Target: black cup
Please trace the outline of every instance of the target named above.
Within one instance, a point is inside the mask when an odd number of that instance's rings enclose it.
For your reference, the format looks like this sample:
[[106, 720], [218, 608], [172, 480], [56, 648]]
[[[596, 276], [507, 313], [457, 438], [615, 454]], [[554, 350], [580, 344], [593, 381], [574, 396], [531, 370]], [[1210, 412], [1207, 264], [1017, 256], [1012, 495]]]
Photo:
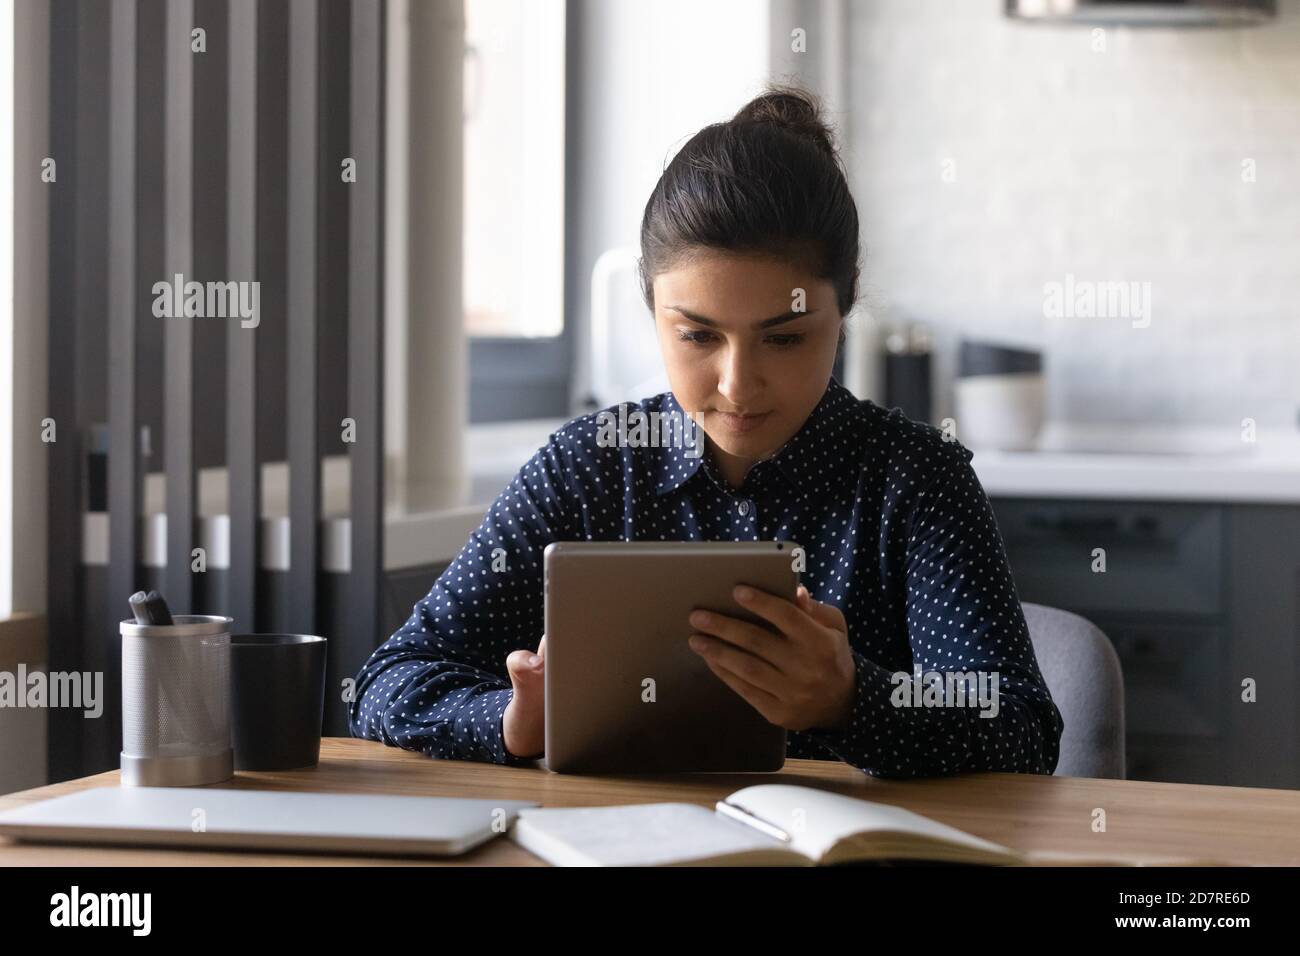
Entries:
[[310, 768], [318, 765], [324, 705], [327, 640], [318, 636], [286, 634], [241, 634], [230, 636], [231, 685], [231, 730], [235, 770], [264, 771]]

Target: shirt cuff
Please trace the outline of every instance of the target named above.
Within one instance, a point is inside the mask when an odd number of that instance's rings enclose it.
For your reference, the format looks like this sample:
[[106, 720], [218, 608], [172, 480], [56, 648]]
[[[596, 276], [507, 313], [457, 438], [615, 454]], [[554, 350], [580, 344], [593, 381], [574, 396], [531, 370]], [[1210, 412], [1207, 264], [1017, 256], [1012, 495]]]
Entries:
[[892, 689], [891, 672], [870, 660], [856, 650], [852, 650], [855, 666], [855, 685], [849, 718], [842, 726], [834, 728], [809, 728], [805, 733], [847, 762], [859, 767], [870, 761], [874, 755], [869, 753], [868, 741], [872, 739], [871, 731], [874, 726], [878, 734], [881, 722], [879, 715], [883, 708], [888, 708]]

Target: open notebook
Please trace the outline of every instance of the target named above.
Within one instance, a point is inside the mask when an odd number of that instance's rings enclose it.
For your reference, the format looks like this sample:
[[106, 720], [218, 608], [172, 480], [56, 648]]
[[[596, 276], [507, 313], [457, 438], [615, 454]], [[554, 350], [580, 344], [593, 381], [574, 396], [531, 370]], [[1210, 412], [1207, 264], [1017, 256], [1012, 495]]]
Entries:
[[1119, 864], [1119, 860], [1076, 854], [1024, 854], [990, 842], [896, 806], [870, 802], [819, 789], [784, 784], [767, 784], [742, 788], [718, 803], [716, 813], [694, 804], [669, 803], [583, 808], [522, 808], [509, 835], [524, 848], [552, 864], [566, 866], [806, 866], [890, 860], [999, 865], [1032, 863]]

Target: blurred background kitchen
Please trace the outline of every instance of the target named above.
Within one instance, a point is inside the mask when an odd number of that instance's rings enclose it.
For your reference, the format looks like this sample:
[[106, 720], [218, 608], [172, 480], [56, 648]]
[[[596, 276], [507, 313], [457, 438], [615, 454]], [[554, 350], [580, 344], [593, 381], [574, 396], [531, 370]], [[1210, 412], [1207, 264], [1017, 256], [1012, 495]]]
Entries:
[[[342, 687], [454, 556], [492, 499], [555, 427], [576, 414], [668, 388], [634, 274], [640, 215], [665, 162], [695, 130], [728, 117], [769, 81], [800, 83], [820, 95], [835, 125], [863, 224], [864, 294], [836, 372], [855, 393], [946, 430], [976, 452], [973, 464], [995, 507], [1022, 599], [1080, 613], [1106, 632], [1124, 668], [1127, 776], [1138, 779], [1300, 788], [1300, 16], [1300, 0], [336, 0], [19, 1], [0, 14], [6, 122], [0, 329], [0, 670], [105, 671], [108, 701], [98, 721], [71, 710], [0, 707], [0, 793], [115, 767], [120, 741], [117, 623], [136, 587], [159, 586], [176, 609], [235, 616], [237, 629], [320, 633], [330, 638], [330, 687]], [[260, 320], [158, 316], [152, 286], [179, 273], [187, 279], [260, 282]], [[347, 735], [343, 695], [329, 695], [324, 732]]]

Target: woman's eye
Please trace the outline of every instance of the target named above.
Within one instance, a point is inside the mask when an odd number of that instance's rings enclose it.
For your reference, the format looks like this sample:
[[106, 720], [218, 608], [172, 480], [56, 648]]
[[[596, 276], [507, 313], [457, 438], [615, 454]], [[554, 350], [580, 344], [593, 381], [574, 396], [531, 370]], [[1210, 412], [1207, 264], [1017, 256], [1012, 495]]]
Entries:
[[[677, 329], [677, 336], [680, 341], [703, 346], [711, 343], [715, 337], [714, 333], [708, 331], [691, 329]], [[770, 345], [777, 348], [789, 348], [799, 344], [805, 339], [805, 333], [782, 333], [766, 337], [765, 341]]]
[[711, 340], [712, 333], [706, 331], [687, 329], [679, 329], [678, 334], [679, 340], [698, 345], [706, 344]]
[[804, 337], [804, 333], [788, 333], [769, 336], [767, 341], [771, 344], [779, 348], [787, 348], [797, 345], [803, 341]]

